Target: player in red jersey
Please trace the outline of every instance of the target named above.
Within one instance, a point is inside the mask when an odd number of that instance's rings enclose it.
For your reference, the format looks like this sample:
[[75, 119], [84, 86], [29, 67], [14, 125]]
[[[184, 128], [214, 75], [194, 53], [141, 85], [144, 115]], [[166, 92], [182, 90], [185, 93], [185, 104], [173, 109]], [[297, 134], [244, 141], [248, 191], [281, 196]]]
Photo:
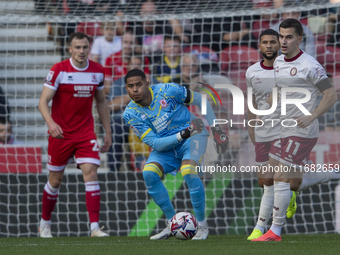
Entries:
[[[48, 181], [44, 189], [42, 201], [42, 216], [39, 231], [40, 237], [51, 238], [51, 215], [56, 203], [57, 198], [66, 165], [72, 162], [75, 155], [77, 165], [82, 171], [85, 184], [86, 196], [86, 203], [91, 225], [91, 236], [103, 237], [108, 235], [101, 230], [98, 226], [100, 205], [100, 189], [97, 176], [97, 169], [100, 164], [100, 156], [99, 152], [105, 153], [111, 145], [111, 132], [108, 107], [104, 92], [104, 68], [99, 64], [88, 59], [89, 50], [89, 40], [86, 34], [78, 32], [70, 35], [69, 42], [70, 43], [69, 50], [71, 54], [71, 58], [56, 64], [50, 69], [45, 81], [39, 104], [39, 109], [48, 126], [48, 131], [50, 135], [48, 149], [48, 162], [47, 167], [50, 172]], [[94, 128], [94, 120], [92, 114], [93, 97], [97, 103], [97, 110], [105, 130], [104, 144], [100, 150], [99, 149]], [[48, 104], [53, 99], [51, 113], [50, 115]]]

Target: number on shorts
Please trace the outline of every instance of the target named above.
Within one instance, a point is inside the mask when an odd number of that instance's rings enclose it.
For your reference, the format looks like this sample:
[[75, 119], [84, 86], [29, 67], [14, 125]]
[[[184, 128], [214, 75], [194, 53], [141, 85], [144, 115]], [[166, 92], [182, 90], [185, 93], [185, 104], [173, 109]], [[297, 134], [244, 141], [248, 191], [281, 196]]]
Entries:
[[281, 148], [281, 141], [279, 138], [274, 144], [275, 147], [280, 148]]
[[99, 151], [99, 149], [98, 144], [96, 140], [91, 140], [90, 143], [93, 144], [94, 144], [93, 149], [91, 150], [95, 151]]
[[[297, 152], [299, 147], [300, 147], [300, 143], [299, 142], [295, 142], [294, 145], [295, 143], [295, 147], [292, 153], [292, 155], [296, 155]], [[288, 153], [292, 145], [293, 144], [293, 140], [289, 139], [288, 143], [289, 143], [287, 147], [286, 152]]]

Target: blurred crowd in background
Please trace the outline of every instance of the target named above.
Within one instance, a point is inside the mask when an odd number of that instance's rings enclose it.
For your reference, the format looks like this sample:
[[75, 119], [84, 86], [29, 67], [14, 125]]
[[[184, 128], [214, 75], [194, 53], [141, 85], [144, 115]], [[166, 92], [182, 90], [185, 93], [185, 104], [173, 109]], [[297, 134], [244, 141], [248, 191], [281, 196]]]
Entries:
[[[141, 170], [151, 150], [137, 138], [123, 122], [122, 114], [130, 99], [124, 87], [124, 76], [130, 69], [137, 68], [143, 70], [151, 84], [173, 82], [197, 91], [198, 82], [205, 82], [211, 85], [225, 83], [234, 84], [246, 91], [245, 73], [248, 67], [261, 59], [258, 49], [258, 37], [263, 30], [270, 28], [278, 31], [280, 21], [289, 18], [298, 19], [303, 24], [304, 34], [300, 48], [317, 59], [325, 68], [337, 91], [340, 91], [340, 32], [340, 15], [337, 8], [319, 8], [307, 11], [296, 11], [296, 7], [300, 7], [307, 1], [295, 0], [195, 1], [191, 0], [185, 1], [89, 0], [36, 0], [36, 14], [55, 14], [84, 17], [84, 21], [80, 22], [59, 23], [51, 33], [56, 33], [62, 59], [68, 59], [67, 39], [70, 34], [76, 31], [85, 32], [91, 39], [91, 59], [102, 64], [105, 69], [105, 89], [112, 117], [113, 145], [108, 154], [108, 166], [112, 172], [122, 169], [122, 162], [130, 162], [128, 168], [137, 171]], [[225, 165], [236, 164], [238, 153], [247, 139], [246, 128], [241, 125], [237, 127], [226, 127], [231, 138], [228, 153], [222, 157], [214, 159]], [[155, 15], [195, 13], [200, 11], [211, 12], [232, 10], [232, 8], [239, 10], [256, 10], [252, 15], [217, 17], [202, 17], [175, 19], [176, 18], [162, 19], [143, 18]], [[340, 130], [340, 106], [337, 102], [330, 111], [320, 118], [320, 130]], [[215, 106], [217, 118], [230, 119], [232, 107], [230, 94], [225, 91], [218, 91], [223, 100], [223, 106]], [[100, 22], [88, 22], [85, 16], [100, 16], [109, 15], [115, 16], [112, 21]], [[142, 21], [120, 21], [119, 17], [126, 15], [140, 15]], [[280, 8], [288, 11], [269, 14], [262, 10]], [[0, 107], [0, 117], [9, 116], [9, 108]], [[307, 2], [321, 4], [338, 1], [334, 0], [308, 1]], [[2, 125], [10, 124], [10, 118], [0, 122], [0, 133]], [[9, 106], [1, 98], [3, 93], [0, 89], [0, 105]], [[200, 114], [199, 109], [189, 108], [196, 115]]]

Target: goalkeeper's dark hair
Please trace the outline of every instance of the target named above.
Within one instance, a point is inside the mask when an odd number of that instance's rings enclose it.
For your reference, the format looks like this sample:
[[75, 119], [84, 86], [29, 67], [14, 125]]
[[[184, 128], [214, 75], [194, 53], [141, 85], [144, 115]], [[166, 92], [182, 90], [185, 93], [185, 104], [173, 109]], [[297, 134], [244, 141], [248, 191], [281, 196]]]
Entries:
[[126, 75], [125, 78], [125, 84], [127, 83], [127, 79], [132, 77], [136, 77], [138, 76], [142, 78], [142, 79], [146, 81], [146, 76], [144, 72], [138, 69], [134, 69], [130, 70]]
[[272, 35], [277, 37], [277, 40], [279, 40], [279, 33], [276, 31], [272, 29], [267, 29], [265, 30], [261, 33], [259, 37], [259, 41], [261, 41], [262, 36], [268, 35]]
[[303, 36], [303, 28], [301, 24], [298, 20], [291, 18], [287, 19], [286, 19], [280, 24], [279, 28], [283, 28], [285, 29], [289, 28], [293, 28], [295, 29], [295, 33], [300, 36]]
[[1, 116], [0, 119], [0, 124], [5, 125], [9, 122], [8, 121], [6, 117]]
[[89, 38], [85, 33], [81, 32], [75, 32], [77, 33], [72, 33], [69, 37], [68, 41], [69, 45], [70, 45], [73, 39], [77, 39], [81, 40], [82, 39], [87, 38], [87, 39], [90, 43], [90, 39]]

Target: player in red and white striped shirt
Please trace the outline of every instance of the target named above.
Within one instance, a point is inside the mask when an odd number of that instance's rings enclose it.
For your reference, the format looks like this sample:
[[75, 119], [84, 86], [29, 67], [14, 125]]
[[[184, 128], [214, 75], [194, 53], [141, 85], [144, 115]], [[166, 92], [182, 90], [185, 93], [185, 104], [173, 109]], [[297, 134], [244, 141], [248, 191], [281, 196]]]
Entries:
[[[100, 164], [100, 156], [99, 152], [105, 153], [111, 145], [111, 132], [108, 106], [103, 89], [104, 73], [104, 68], [99, 64], [88, 59], [89, 50], [89, 41], [86, 34], [78, 32], [71, 35], [69, 39], [70, 44], [69, 49], [71, 55], [70, 59], [55, 64], [50, 70], [45, 81], [39, 104], [39, 109], [48, 126], [48, 131], [50, 135], [48, 149], [48, 162], [47, 167], [50, 172], [48, 181], [44, 189], [42, 203], [42, 216], [40, 224], [39, 233], [41, 237], [52, 237], [51, 232], [51, 214], [55, 206], [65, 168], [67, 164], [72, 162], [75, 156], [78, 167], [82, 170], [85, 184], [86, 194], [86, 203], [91, 224], [91, 236], [109, 236], [99, 228], [100, 189], [97, 177], [97, 169]], [[103, 148], [99, 149], [95, 132], [94, 131], [94, 120], [92, 114], [93, 97], [97, 103], [97, 110], [103, 124], [106, 133], [104, 139], [104, 143]], [[51, 113], [51, 115], [47, 104], [53, 99]]]

